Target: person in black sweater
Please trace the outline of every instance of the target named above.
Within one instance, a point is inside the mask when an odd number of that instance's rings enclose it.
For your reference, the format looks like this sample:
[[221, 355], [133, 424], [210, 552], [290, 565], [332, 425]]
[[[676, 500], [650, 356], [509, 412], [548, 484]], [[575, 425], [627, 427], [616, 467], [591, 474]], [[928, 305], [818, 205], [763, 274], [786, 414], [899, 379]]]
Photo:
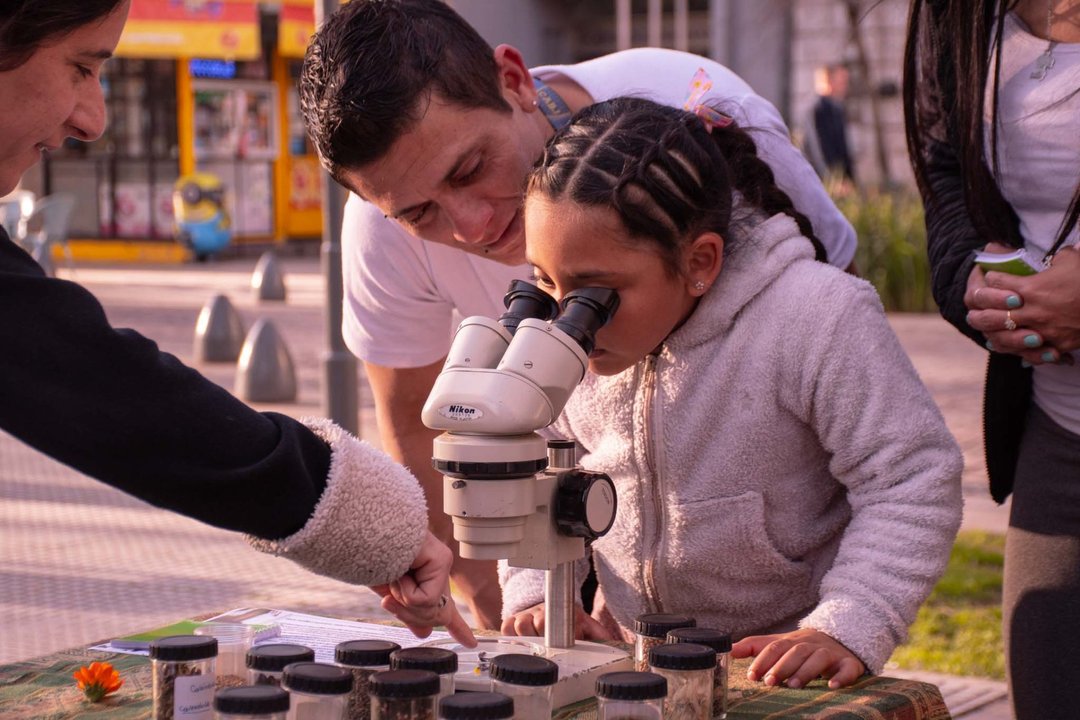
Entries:
[[[242, 532], [256, 549], [286, 557], [319, 574], [370, 586], [383, 596], [383, 605], [423, 637], [435, 625], [445, 625], [456, 638], [472, 646], [474, 637], [448, 596], [451, 552], [427, 531], [425, 500], [415, 477], [380, 452], [324, 419], [297, 421], [280, 414], [256, 412], [134, 331], [111, 327], [99, 302], [76, 283], [51, 278], [0, 228], [0, 428], [33, 447], [82, 472], [148, 502], [222, 528]], [[105, 112], [100, 77], [102, 65], [115, 48], [128, 13], [129, 0], [15, 0], [0, 20], [0, 105], [0, 196], [10, 192], [43, 152], [57, 147], [68, 137], [91, 142], [103, 133]]]
[[[1080, 142], [1080, 7], [1075, 0], [912, 0], [904, 62], [904, 104], [907, 136], [914, 172], [925, 207], [928, 251], [934, 297], [945, 320], [988, 351], [983, 407], [985, 456], [990, 495], [1000, 504], [1012, 497], [1005, 545], [1002, 608], [1006, 666], [1015, 718], [1076, 718], [1077, 712], [1066, 688], [1080, 685], [1080, 645], [1066, 640], [1080, 636], [1080, 526], [1080, 364], [1080, 283]], [[981, 268], [976, 263], [975, 252], [1005, 253], [1022, 248], [1041, 271], [1027, 277]]]

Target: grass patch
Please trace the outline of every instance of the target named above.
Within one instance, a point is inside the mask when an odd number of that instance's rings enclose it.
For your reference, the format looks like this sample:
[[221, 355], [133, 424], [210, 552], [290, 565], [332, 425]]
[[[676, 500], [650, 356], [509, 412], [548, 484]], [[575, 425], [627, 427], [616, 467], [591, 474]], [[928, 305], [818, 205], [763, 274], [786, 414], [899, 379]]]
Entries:
[[889, 666], [910, 670], [923, 670], [957, 675], [1005, 679], [1003, 642], [1001, 628], [1001, 606], [1004, 542], [1004, 535], [966, 530], [960, 533], [954, 546], [946, 572], [920, 610], [911, 628], [908, 642], [896, 649], [889, 661]]

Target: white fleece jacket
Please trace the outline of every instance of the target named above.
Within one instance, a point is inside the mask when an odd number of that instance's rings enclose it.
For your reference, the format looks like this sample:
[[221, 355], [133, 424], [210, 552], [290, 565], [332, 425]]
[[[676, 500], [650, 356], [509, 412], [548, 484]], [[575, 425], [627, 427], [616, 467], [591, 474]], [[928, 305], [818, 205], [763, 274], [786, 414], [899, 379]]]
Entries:
[[418, 482], [410, 472], [387, 455], [353, 436], [329, 420], [305, 418], [301, 421], [331, 446], [332, 456], [326, 487], [308, 522], [292, 536], [274, 541], [247, 536], [248, 543], [258, 550], [290, 559], [312, 572], [354, 584], [371, 585], [387, 583], [406, 574], [427, 533], [426, 501]]
[[[812, 259], [812, 249], [789, 216], [777, 215], [760, 223], [726, 259], [718, 279], [686, 323], [669, 337], [658, 354], [613, 377], [586, 375], [553, 430], [580, 443], [584, 468], [609, 473], [618, 489], [618, 513], [613, 529], [592, 546], [605, 607], [625, 631], [640, 612], [669, 612], [693, 615], [701, 626], [729, 629], [736, 637], [809, 626], [835, 637], [864, 661], [871, 672], [879, 672], [944, 569], [961, 519], [961, 452], [887, 322], [876, 293], [870, 284]], [[512, 614], [544, 600], [542, 574], [504, 566], [504, 612]]]

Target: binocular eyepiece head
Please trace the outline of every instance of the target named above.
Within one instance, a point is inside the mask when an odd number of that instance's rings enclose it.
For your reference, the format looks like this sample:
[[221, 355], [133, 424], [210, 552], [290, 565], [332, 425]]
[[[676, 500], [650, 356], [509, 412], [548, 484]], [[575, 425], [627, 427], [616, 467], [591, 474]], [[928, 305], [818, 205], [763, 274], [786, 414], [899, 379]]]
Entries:
[[553, 324], [575, 340], [588, 356], [595, 347], [595, 333], [611, 319], [619, 305], [619, 296], [615, 290], [607, 288], [588, 287], [568, 292], [561, 302], [561, 312], [555, 320]]
[[558, 315], [559, 307], [554, 298], [531, 283], [524, 280], [514, 279], [511, 283], [504, 297], [504, 304], [507, 309], [499, 319], [499, 323], [513, 335], [516, 331], [518, 326], [522, 320], [532, 318], [548, 321]]
[[575, 340], [587, 355], [592, 352], [595, 345], [595, 333], [609, 321], [619, 306], [619, 297], [614, 289], [592, 287], [575, 290], [567, 294], [560, 303], [531, 283], [523, 280], [513, 280], [503, 300], [507, 310], [498, 320], [512, 335], [522, 320], [532, 318], [548, 321], [554, 319], [553, 324]]

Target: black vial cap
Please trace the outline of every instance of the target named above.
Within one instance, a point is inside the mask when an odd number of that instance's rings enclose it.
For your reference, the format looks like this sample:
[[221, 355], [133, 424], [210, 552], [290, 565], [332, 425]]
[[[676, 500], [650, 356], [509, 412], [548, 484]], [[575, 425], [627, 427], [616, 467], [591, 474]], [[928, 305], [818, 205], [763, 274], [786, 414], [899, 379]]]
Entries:
[[550, 660], [536, 656], [520, 654], [505, 654], [494, 657], [490, 662], [489, 674], [492, 679], [510, 684], [528, 686], [546, 686], [555, 684], [558, 679], [558, 665]]
[[392, 670], [374, 673], [370, 676], [368, 688], [371, 696], [382, 698], [417, 698], [437, 695], [440, 690], [440, 680], [439, 675], [433, 672], [424, 670]]
[[298, 644], [273, 643], [255, 646], [247, 652], [245, 660], [247, 668], [260, 671], [280, 672], [289, 664], [297, 662], [314, 662], [315, 654], [312, 649]]
[[259, 685], [223, 689], [217, 692], [214, 698], [214, 710], [223, 713], [233, 713], [257, 715], [285, 712], [290, 708], [290, 696], [286, 691], [278, 687], [270, 685]]
[[341, 665], [358, 666], [389, 666], [391, 653], [402, 648], [395, 642], [379, 640], [354, 640], [340, 643], [335, 647], [335, 661]]
[[290, 691], [319, 695], [334, 695], [347, 693], [352, 690], [353, 682], [353, 674], [349, 671], [331, 664], [312, 662], [297, 662], [286, 666], [283, 671], [282, 683]]
[[455, 673], [458, 668], [458, 657], [456, 653], [448, 649], [432, 647], [414, 647], [394, 651], [390, 656], [390, 665], [392, 670], [426, 670], [441, 674]]
[[669, 631], [666, 638], [667, 643], [695, 643], [709, 647], [718, 653], [730, 652], [732, 645], [731, 633], [709, 628], [686, 627]]
[[667, 679], [657, 674], [648, 672], [617, 672], [601, 675], [596, 681], [596, 695], [602, 698], [617, 700], [648, 700], [665, 698], [667, 694]]
[[498, 720], [514, 717], [514, 704], [512, 698], [500, 693], [484, 692], [463, 692], [445, 697], [439, 702], [439, 716], [448, 720]]
[[638, 634], [650, 637], [664, 638], [672, 630], [685, 627], [692, 627], [696, 626], [696, 620], [689, 616], [661, 613], [641, 614], [635, 620], [634, 632]]
[[217, 638], [191, 635], [175, 635], [161, 638], [150, 643], [149, 652], [151, 658], [164, 661], [183, 661], [207, 659], [216, 657], [218, 653], [218, 643]]
[[655, 668], [678, 670], [697, 670], [714, 668], [716, 664], [716, 651], [707, 646], [690, 643], [680, 643], [678, 644], [663, 644], [649, 650], [648, 659], [649, 665]]

